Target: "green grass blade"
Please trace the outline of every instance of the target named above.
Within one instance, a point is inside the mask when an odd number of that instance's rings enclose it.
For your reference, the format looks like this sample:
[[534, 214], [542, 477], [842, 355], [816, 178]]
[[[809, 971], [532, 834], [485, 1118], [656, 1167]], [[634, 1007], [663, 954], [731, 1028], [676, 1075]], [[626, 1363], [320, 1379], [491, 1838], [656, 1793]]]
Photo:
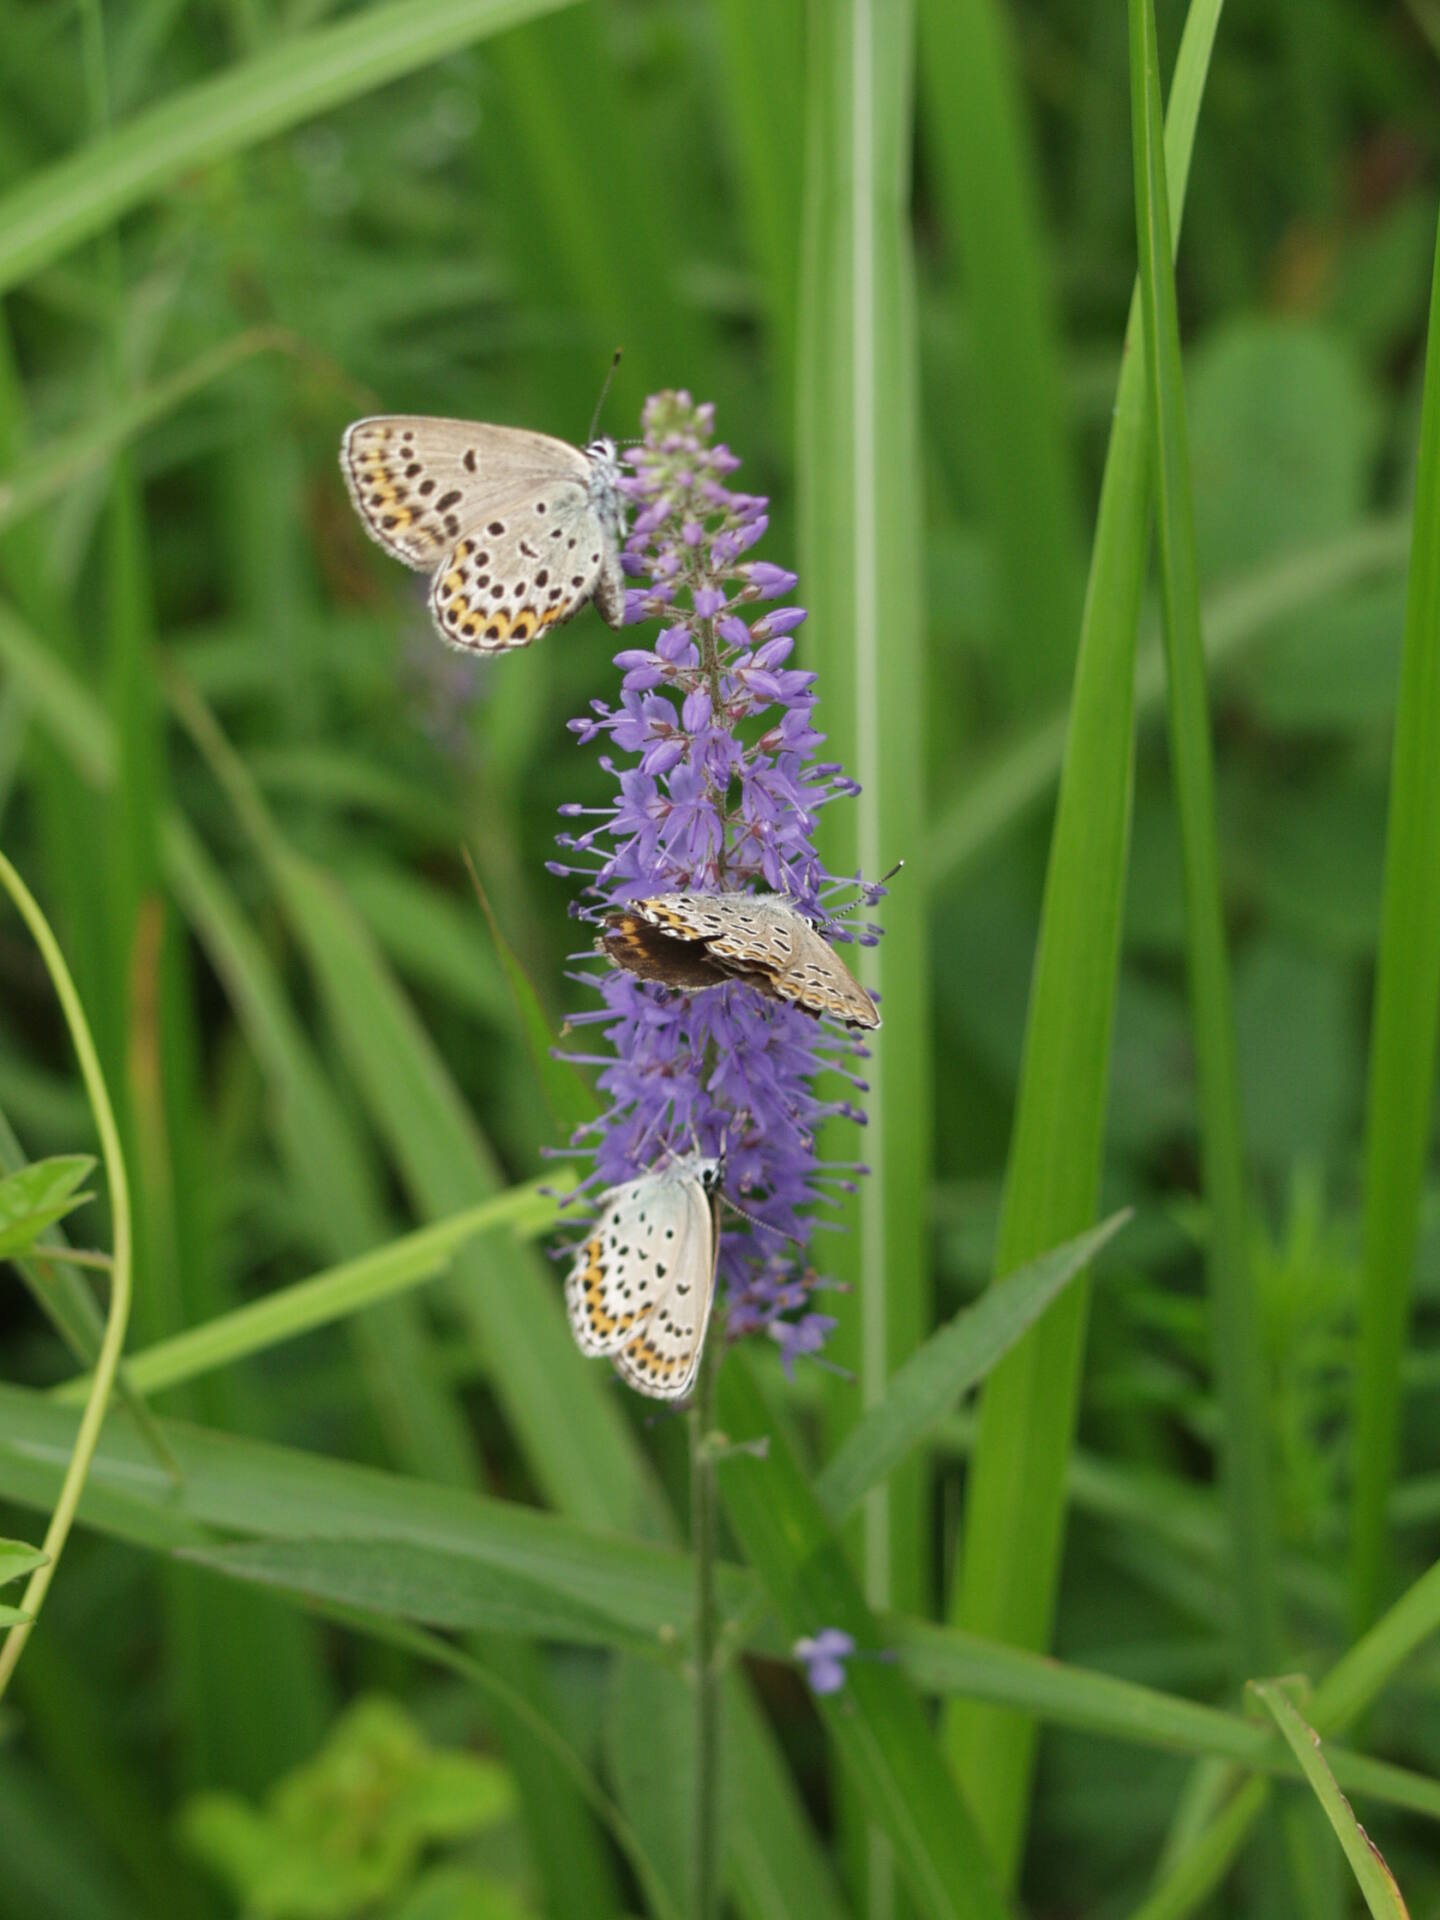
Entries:
[[1097, 1228], [1034, 1260], [1023, 1271], [1007, 1276], [1005, 1287], [993, 1288], [931, 1336], [895, 1373], [885, 1397], [854, 1426], [814, 1483], [816, 1491], [833, 1522], [846, 1520], [872, 1487], [882, 1481], [1013, 1345], [1070, 1281], [1074, 1280], [1129, 1219], [1129, 1213], [1118, 1213]]
[[[997, 1918], [1006, 1912], [973, 1821], [959, 1797], [913, 1691], [884, 1654], [884, 1635], [862, 1595], [846, 1555], [793, 1454], [770, 1416], [740, 1353], [731, 1353], [718, 1379], [718, 1408], [721, 1425], [736, 1449], [718, 1467], [720, 1491], [731, 1523], [793, 1640], [828, 1626], [848, 1631], [861, 1651], [849, 1662], [843, 1692], [816, 1701], [829, 1732], [873, 1820], [885, 1832], [921, 1909], [934, 1920], [963, 1915]], [[768, 1442], [763, 1458], [739, 1449], [761, 1437]]]
[[43, 170], [0, 200], [0, 291], [10, 288], [188, 172], [237, 152], [440, 58], [478, 39], [565, 4], [567, 0], [391, 0], [391, 4], [371, 7], [336, 24], [300, 34], [213, 79], [198, 84]]
[[1399, 1367], [1410, 1298], [1422, 1184], [1431, 1131], [1437, 1016], [1440, 1005], [1440, 856], [1440, 246], [1438, 240], [1430, 310], [1402, 660], [1395, 729], [1366, 1113], [1364, 1250], [1355, 1392], [1355, 1456], [1351, 1516], [1351, 1606], [1356, 1627], [1366, 1624], [1383, 1600], [1388, 1566], [1388, 1503], [1396, 1473], [1399, 1444]]
[[[859, 800], [826, 811], [824, 846], [831, 870], [877, 877], [919, 840], [922, 704], [917, 386], [908, 212], [911, 23], [908, 6], [877, 9], [868, 0], [812, 6], [805, 247], [802, 264], [799, 449], [805, 595], [813, 616], [801, 635], [824, 690], [828, 745], [864, 789]], [[886, 936], [875, 949], [854, 949], [852, 963], [865, 984], [883, 996], [884, 1028], [866, 1065], [868, 1128], [836, 1137], [837, 1158], [863, 1158], [873, 1170], [828, 1253], [828, 1264], [855, 1289], [841, 1307], [836, 1357], [859, 1377], [834, 1403], [839, 1431], [882, 1398], [891, 1372], [920, 1341], [926, 1321], [930, 1046], [926, 997], [924, 887], [907, 873], [882, 905]], [[923, 1477], [914, 1464], [868, 1498], [861, 1523], [864, 1591], [872, 1606], [910, 1605], [919, 1597]]]
[[[1024, 1708], [1046, 1722], [1109, 1739], [1209, 1758], [1288, 1777], [1297, 1772], [1280, 1745], [1266, 1731], [1244, 1717], [1111, 1675], [1070, 1665], [928, 1623], [891, 1618], [884, 1627], [905, 1671], [920, 1690], [942, 1696], [956, 1695]], [[1440, 1820], [1440, 1782], [1339, 1747], [1331, 1749], [1331, 1761], [1342, 1784], [1381, 1803], [1409, 1809]]]
[[1132, 127], [1140, 290], [1153, 441], [1152, 465], [1168, 682], [1171, 755], [1180, 831], [1203, 1189], [1210, 1210], [1207, 1258], [1215, 1362], [1223, 1424], [1222, 1463], [1229, 1505], [1240, 1661], [1245, 1676], [1273, 1670], [1279, 1653], [1279, 1612], [1273, 1558], [1273, 1524], [1259, 1306], [1252, 1267], [1248, 1193], [1231, 980], [1225, 931], [1214, 773], [1201, 625], [1189, 444], [1170, 228], [1156, 34], [1152, 0], [1130, 0]]
[[[569, 1604], [664, 1653], [687, 1628], [693, 1574], [688, 1556], [679, 1550], [470, 1491], [168, 1420], [162, 1423], [185, 1470], [179, 1490], [158, 1472], [126, 1425], [114, 1422], [104, 1433], [86, 1503], [87, 1520], [121, 1537], [162, 1550], [211, 1551], [238, 1541], [239, 1568], [258, 1539], [302, 1553], [329, 1543], [337, 1548], [327, 1573], [335, 1592], [363, 1593], [369, 1576], [358, 1556], [348, 1562], [338, 1549], [361, 1542], [395, 1552], [396, 1598], [424, 1616], [430, 1576], [441, 1582], [447, 1612], [468, 1605], [455, 1568], [494, 1575], [495, 1587], [476, 1594], [474, 1620], [504, 1604], [503, 1578], [512, 1576], [550, 1594], [552, 1606]], [[31, 1506], [51, 1499], [64, 1469], [63, 1447], [76, 1434], [77, 1410], [31, 1390], [0, 1386], [0, 1458], [5, 1493]], [[739, 1567], [721, 1566], [718, 1594], [728, 1617], [753, 1593], [753, 1578]], [[409, 1592], [404, 1590], [403, 1548], [421, 1554]], [[265, 1566], [255, 1547], [257, 1573]]]
[[[599, 1570], [582, 1579], [561, 1559], [566, 1550], [584, 1556], [577, 1530], [567, 1528], [548, 1553], [538, 1553], [530, 1570], [510, 1558], [498, 1563], [409, 1542], [401, 1548], [374, 1538], [267, 1540], [184, 1550], [185, 1557], [231, 1578], [298, 1596], [441, 1629], [465, 1629], [587, 1646], [656, 1651], [657, 1622], [638, 1617], [632, 1591], [614, 1605], [607, 1604], [608, 1586]], [[684, 1609], [664, 1609], [658, 1627], [680, 1628]]]
[[1253, 1780], [1237, 1791], [1156, 1884], [1149, 1896], [1133, 1911], [1129, 1920], [1181, 1920], [1198, 1911], [1224, 1880], [1238, 1852], [1271, 1798], [1268, 1782]]
[[[923, 828], [924, 658], [918, 357], [910, 209], [913, 22], [910, 0], [882, 7], [869, 0], [812, 0], [807, 12], [806, 151], [799, 300], [797, 475], [803, 594], [812, 614], [799, 642], [823, 689], [827, 746], [863, 789], [857, 800], [825, 810], [818, 841], [830, 871], [878, 877], [919, 843]], [[923, 1338], [929, 1319], [928, 1203], [932, 1104], [925, 884], [913, 868], [883, 903], [884, 938], [878, 947], [850, 949], [859, 978], [883, 1000], [884, 1027], [864, 1064], [868, 1126], [826, 1128], [825, 1154], [871, 1168], [827, 1248], [826, 1268], [851, 1289], [838, 1305], [833, 1357], [856, 1377], [828, 1398], [831, 1443], [884, 1395], [889, 1377]], [[871, 1492], [851, 1530], [865, 1598], [873, 1608], [921, 1608], [928, 1574], [926, 1462], [917, 1456]], [[840, 1814], [850, 1877], [881, 1910], [893, 1895], [894, 1869], [857, 1792]]]
[[991, 638], [997, 678], [1021, 707], [1040, 688], [1052, 692], [1068, 675], [1084, 584], [1079, 488], [1061, 373], [1061, 342], [1046, 267], [1039, 191], [1003, 0], [920, 0], [919, 19], [922, 142], [933, 158], [941, 227], [958, 251], [974, 345], [973, 413], [965, 424], [975, 443], [970, 455], [991, 531], [999, 582], [996, 630]]
[[[455, 1253], [473, 1239], [506, 1228], [517, 1234], [543, 1230], [553, 1222], [556, 1204], [539, 1190], [557, 1184], [553, 1179], [508, 1190], [456, 1216], [390, 1240], [369, 1253], [271, 1293], [132, 1354], [129, 1364], [134, 1383], [145, 1392], [160, 1392], [276, 1346], [407, 1291], [446, 1271]], [[76, 1379], [57, 1390], [56, 1397], [67, 1402], [82, 1398], [88, 1382]]]
[[1371, 1914], [1378, 1920], [1408, 1920], [1408, 1910], [1394, 1878], [1384, 1860], [1360, 1826], [1322, 1752], [1319, 1736], [1310, 1728], [1277, 1682], [1253, 1683], [1252, 1692], [1271, 1715], [1288, 1744], [1342, 1846]]
[[[1137, 300], [1133, 303], [1102, 491], [1061, 789], [1053, 836], [995, 1268], [1002, 1274], [1088, 1226], [1095, 1211], [1104, 1126], [1131, 788], [1134, 646], [1148, 535], [1148, 438]], [[1071, 1288], [990, 1377], [985, 1389], [969, 1489], [954, 1612], [956, 1625], [1037, 1650], [1049, 1640], [1063, 1534], [1065, 1465], [1072, 1437], [1087, 1304], [1083, 1285]], [[1033, 1723], [987, 1707], [963, 1707], [949, 1713], [946, 1740], [1004, 1884], [1013, 1884], [1022, 1850], [1034, 1750]], [[1219, 0], [1192, 0], [1177, 64], [1167, 138], [1173, 221], [1178, 228], [1201, 92], [1218, 21]]]

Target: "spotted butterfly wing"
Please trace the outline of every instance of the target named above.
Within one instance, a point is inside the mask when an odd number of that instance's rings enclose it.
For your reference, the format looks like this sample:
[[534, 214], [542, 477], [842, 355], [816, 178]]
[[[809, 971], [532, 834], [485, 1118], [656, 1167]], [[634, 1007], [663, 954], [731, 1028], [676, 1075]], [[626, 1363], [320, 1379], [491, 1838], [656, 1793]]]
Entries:
[[807, 919], [783, 895], [736, 893], [674, 893], [631, 902], [607, 915], [599, 944], [616, 965], [687, 992], [732, 979], [742, 980], [767, 996], [794, 1004], [819, 1017], [828, 1016], [853, 1027], [875, 1030], [881, 1020], [873, 999]]
[[451, 646], [482, 652], [512, 650], [569, 619], [592, 599], [607, 624], [619, 626], [624, 610], [618, 465], [613, 443], [604, 440], [582, 450], [549, 436], [524, 430], [422, 416], [381, 416], [352, 424], [342, 442], [341, 465], [353, 503], [368, 532], [392, 555], [418, 570], [434, 571], [428, 605], [437, 630]]
[[709, 1193], [719, 1178], [718, 1162], [691, 1157], [616, 1188], [606, 1195], [596, 1228], [579, 1250], [566, 1285], [567, 1311], [578, 1345], [586, 1354], [610, 1356], [623, 1379], [638, 1391], [658, 1399], [682, 1399], [689, 1391], [697, 1373], [713, 1300], [717, 1236]]

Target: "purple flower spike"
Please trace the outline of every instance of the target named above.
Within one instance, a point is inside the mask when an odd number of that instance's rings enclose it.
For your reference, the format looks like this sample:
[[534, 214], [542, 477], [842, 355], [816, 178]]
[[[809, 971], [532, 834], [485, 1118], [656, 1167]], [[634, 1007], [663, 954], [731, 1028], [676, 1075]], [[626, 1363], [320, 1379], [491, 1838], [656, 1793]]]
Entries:
[[840, 1691], [846, 1680], [844, 1661], [856, 1652], [854, 1637], [840, 1628], [823, 1628], [814, 1636], [796, 1640], [792, 1655], [805, 1666], [808, 1684], [816, 1695], [828, 1695]]
[[[572, 729], [583, 744], [601, 738], [616, 796], [580, 838], [561, 837], [564, 872], [585, 878], [580, 911], [591, 920], [626, 901], [672, 891], [766, 891], [787, 894], [802, 913], [823, 920], [822, 896], [838, 885], [818, 860], [813, 837], [819, 809], [858, 790], [836, 764], [819, 762], [814, 676], [787, 665], [803, 608], [753, 604], [788, 597], [797, 579], [788, 569], [740, 557], [766, 530], [768, 502], [725, 484], [739, 461], [712, 441], [714, 409], [672, 392], [650, 399], [624, 493], [637, 513], [625, 551], [629, 618], [661, 622], [653, 643], [617, 653], [623, 689], [615, 707], [599, 701]], [[575, 1023], [602, 1027], [613, 1057], [595, 1048], [607, 1110], [571, 1143], [594, 1154], [593, 1170], [580, 1191], [608, 1189], [692, 1148], [726, 1157], [725, 1189], [744, 1215], [724, 1217], [720, 1253], [728, 1336], [759, 1334], [778, 1344], [787, 1373], [797, 1359], [818, 1353], [836, 1322], [813, 1308], [813, 1293], [827, 1284], [805, 1253], [817, 1207], [850, 1187], [853, 1168], [827, 1169], [814, 1146], [827, 1118], [856, 1113], [858, 1041], [739, 981], [685, 995], [616, 969], [596, 979], [604, 1010], [575, 1016]], [[823, 1673], [843, 1680], [834, 1648]]]

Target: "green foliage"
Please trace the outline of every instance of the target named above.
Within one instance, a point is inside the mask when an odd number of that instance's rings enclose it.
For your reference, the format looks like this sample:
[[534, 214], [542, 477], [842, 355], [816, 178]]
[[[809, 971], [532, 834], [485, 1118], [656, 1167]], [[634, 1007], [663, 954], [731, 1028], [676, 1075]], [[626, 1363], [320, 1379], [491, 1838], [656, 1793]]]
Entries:
[[[398, 1703], [381, 1695], [358, 1700], [334, 1723], [324, 1747], [310, 1762], [278, 1782], [258, 1809], [236, 1795], [213, 1793], [197, 1796], [182, 1811], [184, 1841], [231, 1890], [241, 1911], [274, 1920], [340, 1920], [366, 1912], [379, 1900], [417, 1899], [416, 1871], [425, 1848], [438, 1844], [457, 1844], [514, 1817], [515, 1784], [500, 1765], [482, 1756], [434, 1749]], [[457, 1894], [448, 1908], [433, 1887], [419, 1911], [463, 1913]]]

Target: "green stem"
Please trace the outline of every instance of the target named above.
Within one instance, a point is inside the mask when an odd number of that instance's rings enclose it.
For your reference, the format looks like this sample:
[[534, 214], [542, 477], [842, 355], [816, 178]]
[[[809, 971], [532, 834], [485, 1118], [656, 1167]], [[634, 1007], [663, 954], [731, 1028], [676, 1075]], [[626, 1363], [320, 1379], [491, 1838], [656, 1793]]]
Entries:
[[85, 1014], [59, 946], [37, 903], [11, 864], [0, 854], [0, 881], [25, 921], [41, 953], [66, 1019], [91, 1105], [106, 1170], [112, 1216], [113, 1266], [108, 1317], [92, 1382], [58, 1500], [42, 1545], [47, 1559], [32, 1575], [18, 1604], [29, 1620], [12, 1627], [0, 1649], [0, 1697], [4, 1692], [48, 1590], [76, 1512], [97, 1442], [123, 1346], [131, 1299], [131, 1220], [125, 1163], [113, 1111]]
[[719, 1746], [719, 1706], [715, 1580], [716, 1542], [716, 1497], [712, 1431], [715, 1399], [714, 1384], [724, 1333], [711, 1319], [689, 1415], [691, 1455], [691, 1549], [695, 1572], [695, 1606], [692, 1650], [695, 1694], [695, 1759], [690, 1912], [694, 1920], [714, 1920], [717, 1909]]

